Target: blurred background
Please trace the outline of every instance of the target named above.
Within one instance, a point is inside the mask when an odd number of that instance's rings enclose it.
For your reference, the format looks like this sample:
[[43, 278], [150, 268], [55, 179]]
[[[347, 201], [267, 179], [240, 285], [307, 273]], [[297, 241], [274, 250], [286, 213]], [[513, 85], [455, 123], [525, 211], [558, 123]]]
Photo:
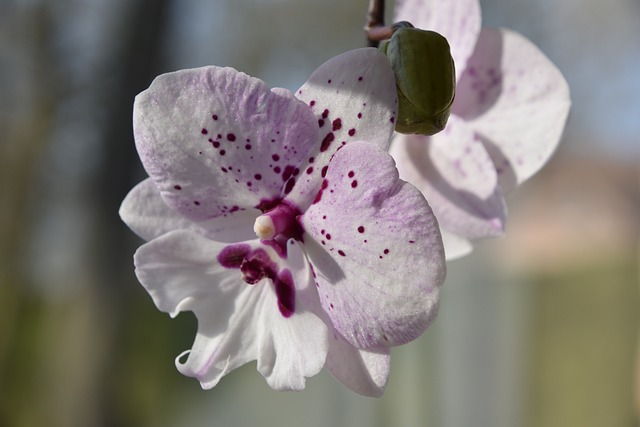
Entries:
[[197, 323], [188, 313], [173, 319], [157, 310], [133, 274], [132, 255], [141, 242], [120, 221], [116, 212], [123, 197], [144, 175], [134, 149], [131, 126], [132, 98], [162, 72], [210, 64], [235, 67], [272, 85], [295, 90], [317, 66], [330, 57], [365, 44], [362, 32], [368, 0], [0, 0], [0, 350], [0, 426], [20, 427], [43, 426], [309, 426], [568, 427], [639, 426], [640, 405], [638, 342], [639, 301], [638, 254], [640, 119], [640, 1], [636, 0], [482, 0], [484, 25], [514, 28], [536, 43], [564, 73], [572, 90], [573, 107], [562, 145], [548, 166], [509, 198], [510, 215], [506, 237], [481, 244], [471, 256], [450, 264], [438, 320], [422, 338], [395, 351], [387, 394], [379, 400], [356, 396], [324, 373], [309, 380], [303, 393], [272, 392], [251, 363], [227, 376], [214, 390], [202, 391], [196, 380], [180, 376], [172, 359], [191, 345]]

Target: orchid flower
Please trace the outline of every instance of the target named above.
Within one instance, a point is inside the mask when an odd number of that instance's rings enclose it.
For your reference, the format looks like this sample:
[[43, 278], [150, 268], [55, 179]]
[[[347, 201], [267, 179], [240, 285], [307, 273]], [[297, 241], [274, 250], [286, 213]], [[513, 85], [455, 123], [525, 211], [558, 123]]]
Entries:
[[147, 242], [134, 255], [136, 275], [159, 309], [172, 315], [191, 310], [199, 322], [193, 347], [175, 359], [179, 372], [198, 379], [204, 389], [214, 387], [225, 374], [255, 359], [258, 370], [274, 390], [301, 390], [306, 380], [325, 367], [340, 381], [357, 393], [376, 397], [383, 392], [389, 374], [390, 348], [414, 340], [425, 330], [436, 313], [439, 289], [445, 277], [444, 253], [438, 224], [423, 195], [413, 186], [399, 179], [393, 159], [387, 152], [398, 107], [393, 73], [385, 56], [372, 47], [348, 52], [324, 63], [295, 94], [283, 89], [269, 89], [265, 83], [230, 68], [208, 67], [159, 75], [149, 88], [136, 97], [134, 108], [134, 135], [139, 156], [150, 177], [134, 187], [121, 205], [120, 214], [125, 223]]
[[479, 0], [397, 0], [395, 11], [395, 21], [409, 20], [415, 27], [435, 31], [447, 37], [455, 64], [457, 85], [451, 116], [444, 131], [433, 136], [396, 134], [390, 152], [397, 162], [401, 178], [412, 183], [421, 190], [431, 205], [441, 227], [447, 259], [457, 258], [470, 252], [474, 241], [503, 234], [507, 213], [503, 196], [538, 171], [549, 159], [559, 142], [570, 108], [569, 88], [561, 73], [537, 47], [521, 35], [508, 29], [481, 28], [481, 14]]

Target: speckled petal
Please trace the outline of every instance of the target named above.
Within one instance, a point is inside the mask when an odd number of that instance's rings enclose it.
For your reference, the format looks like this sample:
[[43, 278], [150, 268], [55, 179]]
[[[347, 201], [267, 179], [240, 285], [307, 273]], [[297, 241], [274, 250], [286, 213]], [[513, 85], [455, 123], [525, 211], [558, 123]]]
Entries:
[[220, 242], [234, 242], [255, 239], [255, 234], [252, 228], [256, 217], [260, 215], [260, 211], [253, 209], [244, 210], [231, 213], [227, 216], [219, 217], [199, 222], [190, 221], [166, 204], [160, 195], [159, 191], [152, 180], [148, 178], [134, 187], [125, 198], [119, 210], [120, 217], [134, 232], [147, 241], [173, 230], [184, 229], [192, 230], [213, 240]]
[[301, 219], [305, 231], [304, 246], [315, 273], [321, 304], [334, 326], [348, 342], [360, 349], [384, 348], [406, 343], [418, 337], [426, 328], [434, 317], [437, 305], [439, 288], [445, 277], [444, 255], [438, 225], [425, 199], [415, 187], [400, 180], [392, 158], [385, 151], [366, 142], [352, 142], [337, 152], [330, 164], [321, 192]]
[[552, 154], [560, 140], [570, 107], [569, 88], [562, 74], [538, 48], [520, 34], [506, 29], [485, 29], [482, 32], [475, 52], [459, 82], [453, 112], [467, 121], [468, 125], [480, 135], [495, 163], [503, 190], [509, 191], [539, 170]]
[[390, 151], [397, 163], [401, 178], [414, 184], [424, 195], [431, 205], [440, 225], [443, 229], [468, 239], [476, 239], [495, 236], [502, 234], [506, 217], [505, 203], [498, 184], [495, 168], [482, 143], [462, 121], [455, 117], [451, 117], [445, 130], [431, 137], [399, 135], [395, 138]]
[[450, 45], [451, 53], [455, 63], [457, 79], [459, 78], [473, 52], [481, 27], [481, 17], [480, 2], [476, 0], [397, 0], [396, 2], [394, 18], [395, 22], [402, 21], [408, 21], [418, 28], [435, 31], [446, 37]]
[[197, 221], [223, 216], [238, 210], [256, 207], [262, 199], [271, 199], [281, 196], [284, 185], [294, 167], [301, 162], [318, 139], [318, 130], [315, 118], [308, 107], [283, 89], [269, 90], [263, 82], [229, 68], [205, 67], [161, 75], [157, 77], [148, 89], [137, 96], [134, 106], [134, 133], [139, 154], [145, 168], [158, 187], [166, 203], [189, 219]]
[[[216, 243], [187, 230], [180, 230], [168, 233], [142, 246], [135, 255], [136, 274], [150, 294], [159, 309], [174, 316], [183, 311], [193, 311], [198, 320], [198, 332], [191, 350], [176, 358], [176, 366], [183, 374], [197, 378], [204, 388], [212, 388], [228, 372], [252, 360], [258, 360], [258, 368], [271, 386], [277, 389], [302, 389], [306, 378], [319, 372], [324, 364], [327, 348], [326, 325], [316, 316], [300, 305], [290, 317], [284, 318], [278, 307], [278, 300], [270, 280], [265, 279], [252, 286], [243, 281], [238, 268], [225, 268], [217, 260], [227, 245]], [[243, 243], [247, 248], [271, 250], [255, 241]]]
[[297, 97], [311, 107], [316, 119], [320, 135], [312, 153], [300, 167], [300, 175], [289, 198], [303, 210], [310, 204], [316, 194], [331, 157], [338, 149], [351, 141], [365, 140], [386, 150], [394, 130], [397, 107], [397, 96], [394, 74], [386, 57], [375, 48], [364, 48], [350, 51], [329, 60], [319, 67], [296, 93]]

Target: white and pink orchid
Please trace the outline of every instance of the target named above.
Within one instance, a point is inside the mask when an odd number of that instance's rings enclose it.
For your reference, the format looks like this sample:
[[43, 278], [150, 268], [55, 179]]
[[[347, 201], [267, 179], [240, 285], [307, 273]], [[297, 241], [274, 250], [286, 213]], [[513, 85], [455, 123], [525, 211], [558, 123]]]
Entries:
[[229, 68], [207, 67], [161, 75], [135, 99], [134, 132], [138, 153], [150, 178], [137, 185], [125, 199], [119, 212], [126, 224], [147, 242], [135, 254], [136, 275], [159, 309], [172, 315], [191, 310], [199, 320], [194, 346], [175, 360], [180, 373], [197, 378], [205, 389], [213, 387], [227, 372], [256, 359], [258, 370], [273, 389], [303, 389], [306, 379], [326, 367], [336, 378], [357, 393], [378, 397], [383, 391], [389, 374], [390, 348], [418, 338], [436, 314], [439, 288], [445, 277], [444, 253], [438, 224], [422, 193], [399, 178], [393, 159], [387, 152], [394, 127], [397, 105], [394, 78], [386, 57], [371, 47], [348, 52], [324, 63], [294, 95], [283, 89], [270, 89], [261, 81]]
[[570, 107], [569, 88], [561, 73], [537, 47], [521, 35], [508, 29], [481, 28], [481, 14], [479, 0], [397, 0], [395, 11], [395, 21], [410, 21], [415, 27], [439, 32], [448, 39], [456, 68], [457, 89], [451, 117], [444, 131], [431, 137], [398, 135], [394, 139], [390, 152], [397, 162], [401, 178], [412, 183], [423, 192], [438, 219], [443, 237], [447, 259], [457, 258], [470, 252], [474, 241], [503, 234], [507, 214], [503, 196], [538, 171], [549, 159], [560, 140]]

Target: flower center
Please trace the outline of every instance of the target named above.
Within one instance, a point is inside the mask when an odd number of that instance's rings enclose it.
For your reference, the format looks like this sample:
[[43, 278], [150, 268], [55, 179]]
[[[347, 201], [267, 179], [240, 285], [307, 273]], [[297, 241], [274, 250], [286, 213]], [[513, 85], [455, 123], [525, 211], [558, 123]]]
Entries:
[[271, 208], [255, 219], [254, 230], [258, 238], [264, 241], [269, 241], [273, 240], [283, 245], [286, 245], [286, 241], [291, 238], [302, 242], [302, 228], [297, 219], [300, 214], [300, 210], [285, 201], [281, 201]]

